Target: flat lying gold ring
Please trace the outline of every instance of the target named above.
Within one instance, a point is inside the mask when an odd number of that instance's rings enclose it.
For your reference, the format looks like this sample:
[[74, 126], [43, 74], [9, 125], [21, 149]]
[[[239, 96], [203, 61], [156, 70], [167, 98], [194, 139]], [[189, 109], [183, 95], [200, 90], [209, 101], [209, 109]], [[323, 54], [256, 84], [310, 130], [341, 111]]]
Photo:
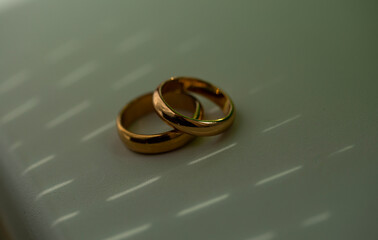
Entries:
[[[122, 109], [117, 118], [117, 129], [120, 137], [127, 147], [136, 152], [150, 154], [160, 153], [170, 151], [180, 147], [192, 140], [194, 136], [181, 132], [175, 129], [170, 131], [157, 134], [153, 134], [147, 135], [134, 133], [128, 130], [128, 127], [137, 119], [150, 112], [155, 112], [152, 103], [152, 93], [148, 93], [132, 101]], [[203, 110], [199, 101], [193, 96], [185, 94], [170, 94], [169, 96], [170, 100], [176, 103], [177, 107], [194, 112], [193, 117], [195, 119], [201, 119], [203, 115]]]
[[[200, 79], [187, 77], [175, 77], [160, 84], [153, 94], [153, 104], [156, 111], [159, 116], [174, 128], [186, 133], [198, 136], [209, 136], [218, 134], [224, 131], [232, 125], [235, 115], [235, 109], [231, 99], [227, 95], [227, 94], [217, 87]], [[172, 106], [168, 104], [166, 97], [167, 94], [172, 92], [181, 93], [185, 93], [188, 91], [200, 94], [216, 103], [222, 110], [225, 115], [223, 118], [212, 120], [201, 120], [185, 116], [176, 111]]]

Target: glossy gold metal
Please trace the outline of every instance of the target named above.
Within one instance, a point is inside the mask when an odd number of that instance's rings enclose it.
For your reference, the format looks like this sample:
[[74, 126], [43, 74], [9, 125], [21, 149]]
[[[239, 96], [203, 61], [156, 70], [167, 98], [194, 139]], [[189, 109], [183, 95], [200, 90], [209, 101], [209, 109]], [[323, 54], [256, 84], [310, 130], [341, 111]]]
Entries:
[[[227, 95], [227, 94], [217, 87], [200, 79], [188, 77], [174, 77], [160, 84], [153, 94], [153, 104], [156, 111], [159, 116], [174, 128], [186, 133], [198, 136], [209, 136], [216, 135], [224, 131], [232, 125], [235, 115], [235, 109], [232, 100]], [[226, 116], [222, 118], [213, 120], [205, 120], [197, 119], [185, 116], [176, 111], [174, 107], [170, 105], [166, 98], [169, 93], [186, 93], [189, 92], [197, 93], [209, 99], [218, 105]]]
[[[170, 131], [157, 134], [152, 134], [148, 135], [144, 134], [137, 134], [128, 130], [128, 127], [139, 118], [150, 112], [155, 112], [152, 103], [152, 93], [148, 93], [132, 101], [122, 109], [117, 118], [117, 127], [120, 138], [128, 148], [136, 152], [148, 154], [155, 154], [170, 151], [181, 147], [196, 137], [174, 129]], [[184, 109], [193, 112], [193, 119], [201, 119], [203, 115], [202, 107], [199, 101], [193, 96], [186, 94], [179, 94], [173, 93], [168, 95], [169, 101], [174, 102], [176, 107]]]

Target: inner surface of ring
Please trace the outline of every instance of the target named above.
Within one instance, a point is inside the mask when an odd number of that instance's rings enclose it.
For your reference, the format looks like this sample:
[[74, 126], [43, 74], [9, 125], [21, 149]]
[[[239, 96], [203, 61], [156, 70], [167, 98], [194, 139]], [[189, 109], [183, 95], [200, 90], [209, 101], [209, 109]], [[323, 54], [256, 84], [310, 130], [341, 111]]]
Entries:
[[[152, 94], [147, 94], [136, 99], [129, 103], [127, 107], [122, 114], [121, 119], [122, 124], [125, 129], [129, 128], [132, 123], [143, 116], [151, 112], [154, 112], [152, 101]], [[195, 116], [197, 108], [199, 108], [198, 104], [195, 98], [189, 95], [181, 93], [175, 92], [170, 92], [172, 93], [167, 93], [165, 97], [167, 102], [169, 102], [173, 106], [178, 109], [184, 109], [193, 112], [193, 117]]]
[[177, 78], [166, 82], [161, 89], [161, 93], [168, 104], [173, 108], [176, 108], [171, 105], [167, 99], [170, 93], [174, 92], [175, 93], [180, 93], [188, 91], [199, 94], [207, 98], [212, 101], [220, 107], [225, 115], [229, 114], [232, 106], [230, 99], [218, 88], [208, 83], [192, 78]]

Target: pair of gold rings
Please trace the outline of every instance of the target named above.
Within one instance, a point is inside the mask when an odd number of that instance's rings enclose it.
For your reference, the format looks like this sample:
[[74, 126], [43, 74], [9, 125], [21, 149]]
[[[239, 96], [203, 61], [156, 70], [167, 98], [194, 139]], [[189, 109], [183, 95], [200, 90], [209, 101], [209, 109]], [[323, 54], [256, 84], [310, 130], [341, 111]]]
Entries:
[[[193, 139], [197, 136], [213, 136], [221, 133], [230, 127], [234, 121], [235, 113], [235, 109], [231, 99], [227, 95], [227, 94], [217, 87], [200, 79], [188, 77], [174, 77], [162, 83], [161, 83], [153, 93], [149, 93], [139, 97], [129, 103], [122, 109], [117, 118], [117, 128], [120, 137], [127, 147], [136, 152], [150, 154], [160, 153], [170, 151], [181, 147]], [[144, 115], [154, 110], [162, 120], [174, 128], [173, 130], [157, 134], [137, 134], [132, 132], [128, 129], [133, 122]], [[199, 94], [212, 101], [219, 106], [225, 115], [223, 118], [212, 120], [203, 120], [204, 112], [201, 103], [193, 96], [188, 93], [190, 92]], [[193, 112], [193, 116], [189, 117], [182, 114], [177, 111], [178, 107]]]

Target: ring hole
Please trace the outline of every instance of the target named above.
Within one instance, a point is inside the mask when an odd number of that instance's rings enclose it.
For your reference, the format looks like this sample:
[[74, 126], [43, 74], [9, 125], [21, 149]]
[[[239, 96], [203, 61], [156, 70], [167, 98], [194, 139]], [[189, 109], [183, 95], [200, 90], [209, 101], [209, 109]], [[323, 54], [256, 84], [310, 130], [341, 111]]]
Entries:
[[137, 119], [130, 125], [129, 130], [135, 133], [140, 134], [156, 134], [164, 132], [173, 130], [173, 128], [160, 119], [154, 111], [152, 111]]
[[[196, 97], [201, 103], [204, 109], [204, 116], [201, 120], [218, 120], [224, 118], [230, 111], [231, 106], [227, 96], [224, 95], [222, 91], [218, 88], [208, 83], [198, 79], [182, 77], [177, 77], [165, 82], [161, 89], [161, 93], [165, 99], [167, 94], [173, 92], [186, 92]], [[190, 116], [177, 111], [168, 101], [166, 101], [171, 108], [185, 116], [188, 117]]]
[[[205, 114], [203, 119], [212, 120], [219, 119], [225, 117], [225, 115], [220, 107], [215, 103], [207, 98], [202, 96], [202, 95], [194, 93], [189, 93], [191, 94], [197, 98], [201, 103], [204, 109], [204, 112]], [[188, 116], [190, 115], [186, 115], [184, 116]]]
[[185, 116], [189, 116], [190, 117], [194, 116], [196, 105], [193, 100], [193, 98], [188, 95], [183, 95], [183, 93], [178, 92], [175, 92], [171, 93], [167, 93], [163, 96], [168, 105], [172, 107], [175, 111]]

